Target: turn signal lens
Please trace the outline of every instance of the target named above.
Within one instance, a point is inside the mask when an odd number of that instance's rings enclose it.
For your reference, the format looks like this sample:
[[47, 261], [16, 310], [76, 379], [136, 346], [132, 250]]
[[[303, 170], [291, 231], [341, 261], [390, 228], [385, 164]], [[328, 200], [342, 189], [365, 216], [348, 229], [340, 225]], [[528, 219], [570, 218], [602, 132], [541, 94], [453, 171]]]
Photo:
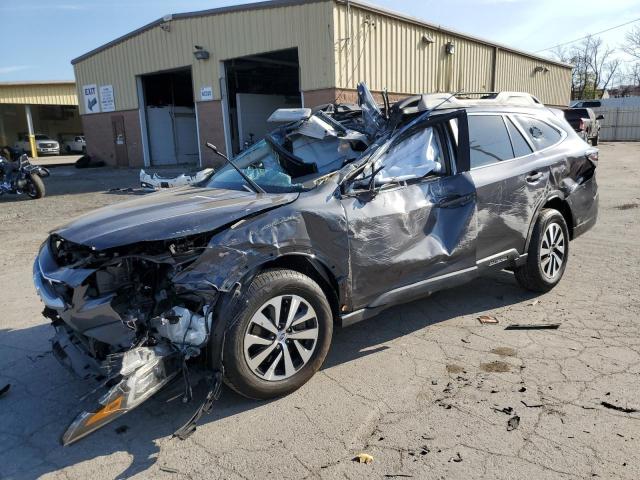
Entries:
[[101, 409], [92, 415], [86, 420], [85, 425], [89, 426], [119, 411], [123, 400], [123, 395], [117, 397], [106, 405]]

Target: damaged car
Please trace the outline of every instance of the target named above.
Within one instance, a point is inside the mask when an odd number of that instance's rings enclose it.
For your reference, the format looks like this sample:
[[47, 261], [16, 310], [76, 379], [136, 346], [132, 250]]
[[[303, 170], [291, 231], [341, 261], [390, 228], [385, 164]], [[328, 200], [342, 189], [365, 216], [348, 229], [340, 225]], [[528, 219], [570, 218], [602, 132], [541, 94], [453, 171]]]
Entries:
[[182, 438], [192, 431], [200, 415], [209, 410], [223, 383], [245, 396], [262, 400], [288, 394], [307, 382], [321, 366], [329, 350], [334, 326], [347, 326], [377, 314], [382, 310], [468, 281], [491, 270], [509, 269], [524, 288], [545, 293], [560, 281], [568, 263], [569, 242], [589, 229], [597, 221], [598, 195], [595, 174], [599, 152], [582, 141], [557, 111], [543, 106], [531, 95], [512, 92], [485, 94], [428, 94], [377, 104], [365, 84], [358, 85], [358, 104], [329, 104], [312, 109], [278, 109], [269, 119], [278, 125], [266, 137], [231, 160], [209, 144], [226, 164], [198, 183], [159, 192], [97, 210], [53, 231], [41, 248], [33, 268], [33, 279], [55, 333], [52, 342], [54, 356], [81, 377], [98, 379], [104, 392], [94, 410], [81, 412], [64, 434], [63, 443], [72, 443], [137, 406], [175, 379], [185, 381], [185, 400], [190, 398], [189, 367], [200, 364], [209, 372], [210, 388], [205, 401], [178, 435]]

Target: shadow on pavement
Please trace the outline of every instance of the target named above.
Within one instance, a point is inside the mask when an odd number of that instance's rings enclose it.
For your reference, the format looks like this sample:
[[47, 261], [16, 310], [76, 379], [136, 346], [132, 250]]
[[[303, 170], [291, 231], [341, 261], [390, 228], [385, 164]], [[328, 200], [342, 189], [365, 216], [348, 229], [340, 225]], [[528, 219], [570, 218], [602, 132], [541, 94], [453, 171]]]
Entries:
[[[78, 412], [92, 404], [79, 404], [78, 399], [90, 389], [90, 384], [74, 378], [60, 366], [49, 352], [24, 353], [37, 345], [43, 346], [52, 331], [47, 324], [20, 330], [0, 330], [0, 388], [7, 382], [12, 384], [11, 390], [0, 399], [0, 478], [32, 478], [115, 452], [126, 452], [133, 457], [130, 465], [116, 478], [126, 478], [145, 471], [156, 462], [160, 443], [181, 441], [167, 438], [188, 420], [204, 398], [206, 387], [201, 374], [194, 374], [194, 401], [188, 405], [182, 404], [183, 382], [177, 380], [140, 407], [69, 447], [62, 447], [58, 440]], [[331, 349], [322, 369], [328, 369], [388, 349], [383, 344], [438, 323], [461, 316], [474, 314], [528, 300], [535, 295], [518, 287], [510, 272], [497, 272], [488, 277], [478, 279], [465, 286], [437, 293], [428, 298], [392, 308], [369, 320], [344, 329], [335, 330]], [[214, 404], [213, 412], [200, 420], [200, 425], [236, 415], [239, 422], [248, 417], [246, 413], [267, 403], [246, 399], [225, 387], [220, 400]]]

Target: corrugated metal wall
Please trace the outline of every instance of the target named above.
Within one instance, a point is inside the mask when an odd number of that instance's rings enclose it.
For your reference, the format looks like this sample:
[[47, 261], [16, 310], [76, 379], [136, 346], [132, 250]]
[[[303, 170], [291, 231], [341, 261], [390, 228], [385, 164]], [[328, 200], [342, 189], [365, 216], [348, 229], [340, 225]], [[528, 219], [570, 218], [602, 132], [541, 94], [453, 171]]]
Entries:
[[607, 107], [594, 108], [594, 113], [604, 115], [604, 119], [601, 120], [600, 141], [640, 141], [640, 107]]
[[[317, 2], [307, 4], [250, 10], [171, 20], [168, 33], [157, 26], [81, 61], [74, 66], [79, 96], [81, 87], [88, 84], [113, 85], [117, 111], [138, 108], [136, 85], [136, 75], [184, 67], [192, 67], [194, 91], [197, 100], [202, 86], [213, 86], [214, 98], [220, 99], [219, 77], [221, 60], [287, 48], [299, 47], [299, 59], [301, 72], [301, 90], [309, 90], [333, 87], [334, 82], [333, 55], [331, 44], [332, 2]], [[210, 52], [210, 59], [203, 61], [194, 60], [194, 45], [200, 45]]]
[[[568, 105], [570, 98], [571, 76], [571, 69], [558, 66], [503, 50], [498, 50], [497, 61], [497, 69], [496, 90], [510, 90], [525, 91], [534, 95], [546, 104], [559, 105]], [[536, 67], [546, 67], [548, 71], [535, 72]]]
[[[547, 104], [566, 105], [570, 98], [570, 69], [551, 63], [510, 52], [448, 32], [432, 28], [352, 5], [348, 16], [347, 7], [343, 2], [334, 5], [334, 47], [336, 55], [336, 86], [340, 88], [355, 89], [358, 82], [364, 79], [373, 90], [381, 90], [386, 87], [389, 92], [410, 94], [428, 92], [465, 90], [470, 91], [515, 90], [531, 92]], [[550, 69], [548, 73], [532, 76], [534, 68], [541, 64]], [[455, 44], [455, 52], [452, 56], [446, 53], [445, 46], [449, 40]], [[495, 86], [493, 76], [493, 61], [497, 54], [497, 66]], [[421, 40], [425, 34], [432, 39], [433, 43], [426, 44]]]
[[5, 104], [57, 105], [78, 105], [78, 98], [76, 92], [76, 85], [72, 82], [67, 83], [51, 83], [17, 84], [13, 85], [9, 84], [0, 85], [0, 103]]

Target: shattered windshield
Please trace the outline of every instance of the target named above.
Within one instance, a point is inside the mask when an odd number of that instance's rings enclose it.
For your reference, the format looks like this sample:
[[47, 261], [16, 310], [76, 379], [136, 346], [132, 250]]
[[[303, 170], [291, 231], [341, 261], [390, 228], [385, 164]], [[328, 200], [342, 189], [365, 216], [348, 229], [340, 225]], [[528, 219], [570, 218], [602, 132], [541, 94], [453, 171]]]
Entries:
[[[233, 161], [243, 173], [268, 193], [281, 193], [303, 191], [303, 184], [293, 181], [293, 173], [286, 169], [286, 163], [282, 159], [282, 155], [263, 139], [250, 148], [240, 153]], [[202, 185], [209, 188], [253, 191], [246, 181], [229, 163], [217, 171]]]

